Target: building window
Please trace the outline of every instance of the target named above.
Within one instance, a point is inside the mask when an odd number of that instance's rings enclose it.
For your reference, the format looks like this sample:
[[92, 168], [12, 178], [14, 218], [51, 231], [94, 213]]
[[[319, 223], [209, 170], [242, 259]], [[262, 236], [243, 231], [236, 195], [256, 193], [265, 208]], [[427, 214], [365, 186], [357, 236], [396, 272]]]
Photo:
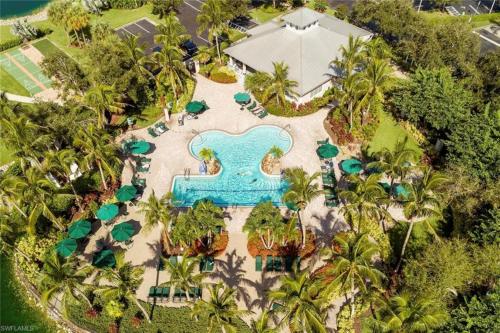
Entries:
[[312, 98], [316, 95], [320, 93], [322, 90], [322, 86], [320, 86], [316, 88], [310, 92], [310, 97]]

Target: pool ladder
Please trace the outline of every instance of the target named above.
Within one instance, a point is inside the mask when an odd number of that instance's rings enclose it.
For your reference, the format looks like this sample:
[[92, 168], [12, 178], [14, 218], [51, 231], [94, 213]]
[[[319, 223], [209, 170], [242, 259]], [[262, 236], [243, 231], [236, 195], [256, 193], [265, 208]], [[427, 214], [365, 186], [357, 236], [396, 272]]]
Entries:
[[184, 171], [184, 179], [186, 180], [190, 180], [190, 168], [185, 168]]
[[[292, 125], [288, 124], [282, 128], [281, 129], [278, 135], [280, 138], [284, 138], [283, 133], [284, 132], [286, 131], [291, 132], [291, 126]], [[289, 134], [288, 132], [287, 134]]]

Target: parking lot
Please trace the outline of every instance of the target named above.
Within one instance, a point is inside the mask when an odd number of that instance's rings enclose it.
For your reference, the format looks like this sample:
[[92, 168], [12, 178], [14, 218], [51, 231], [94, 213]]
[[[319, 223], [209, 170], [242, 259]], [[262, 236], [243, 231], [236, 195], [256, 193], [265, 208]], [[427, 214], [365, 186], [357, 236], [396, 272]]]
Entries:
[[[493, 0], [462, 0], [459, 4], [451, 5], [445, 7], [446, 11], [451, 15], [455, 16], [466, 15], [471, 15], [484, 14], [488, 13], [493, 5], [493, 12], [500, 11], [499, 1], [494, 2]], [[418, 9], [419, 5], [421, 10], [425, 10], [436, 9], [431, 6], [431, 2], [428, 0], [413, 0], [414, 7]]]
[[138, 44], [145, 46], [145, 54], [150, 54], [159, 49], [159, 45], [154, 42], [154, 35], [158, 33], [156, 27], [153, 23], [146, 19], [142, 19], [140, 20], [123, 26], [115, 31], [122, 40], [128, 36], [138, 36]]

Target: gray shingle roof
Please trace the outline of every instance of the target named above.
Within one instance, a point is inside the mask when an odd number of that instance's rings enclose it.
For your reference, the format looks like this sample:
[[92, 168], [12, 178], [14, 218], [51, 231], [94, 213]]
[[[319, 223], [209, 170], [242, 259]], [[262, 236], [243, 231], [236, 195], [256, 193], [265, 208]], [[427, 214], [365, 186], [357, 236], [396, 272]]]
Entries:
[[334, 73], [330, 65], [331, 61], [341, 56], [340, 47], [348, 43], [349, 33], [355, 37], [370, 36], [369, 32], [329, 16], [325, 15], [319, 22], [319, 26], [311, 27], [299, 33], [282, 25], [277, 25], [273, 28], [269, 26], [256, 32], [252, 36], [224, 50], [225, 53], [258, 71], [273, 72], [273, 62], [285, 62], [289, 67], [289, 78], [298, 82], [297, 92], [302, 96], [329, 80]]

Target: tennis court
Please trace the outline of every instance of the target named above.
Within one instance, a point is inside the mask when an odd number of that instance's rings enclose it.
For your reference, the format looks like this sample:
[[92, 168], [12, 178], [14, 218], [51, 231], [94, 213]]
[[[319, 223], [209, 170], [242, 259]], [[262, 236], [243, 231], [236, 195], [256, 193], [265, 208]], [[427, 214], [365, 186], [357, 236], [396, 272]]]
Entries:
[[51, 80], [43, 74], [41, 68], [24, 55], [19, 48], [0, 54], [0, 66], [4, 69], [26, 88], [32, 96], [51, 87]]

